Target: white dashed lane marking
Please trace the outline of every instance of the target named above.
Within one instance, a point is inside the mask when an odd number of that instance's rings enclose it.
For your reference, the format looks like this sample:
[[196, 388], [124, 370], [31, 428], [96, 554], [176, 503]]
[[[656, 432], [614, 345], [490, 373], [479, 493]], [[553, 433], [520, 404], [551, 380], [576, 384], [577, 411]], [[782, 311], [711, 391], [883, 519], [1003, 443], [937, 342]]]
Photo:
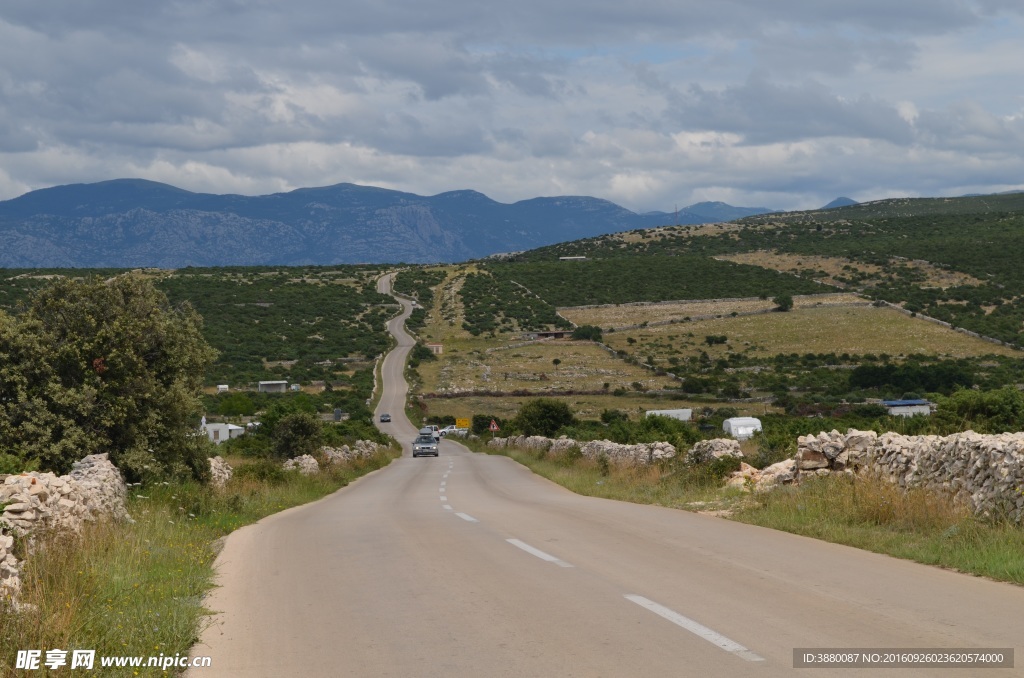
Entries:
[[751, 651], [742, 645], [695, 621], [670, 609], [641, 596], [635, 595], [624, 595], [627, 599], [641, 606], [705, 640], [748, 661], [764, 661], [764, 658]]
[[480, 522], [472, 516], [464, 513], [458, 512], [454, 515], [456, 515], [464, 520], [468, 522]]
[[558, 558], [533, 547], [517, 539], [506, 539], [507, 542], [536, 557], [564, 568], [572, 568], [572, 565]]

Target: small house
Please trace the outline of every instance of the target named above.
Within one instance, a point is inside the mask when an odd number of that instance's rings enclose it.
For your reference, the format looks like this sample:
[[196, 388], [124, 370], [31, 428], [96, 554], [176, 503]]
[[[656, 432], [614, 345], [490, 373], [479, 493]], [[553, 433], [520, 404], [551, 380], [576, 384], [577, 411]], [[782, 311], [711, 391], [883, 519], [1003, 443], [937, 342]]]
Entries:
[[690, 421], [692, 418], [692, 409], [672, 409], [668, 410], [651, 410], [646, 412], [646, 417], [657, 416], [662, 416], [683, 421]]
[[738, 440], [745, 440], [751, 438], [757, 432], [762, 431], [762, 424], [760, 420], [754, 417], [735, 417], [724, 420], [723, 424], [723, 431], [728, 435]]
[[534, 331], [528, 332], [523, 335], [524, 339], [530, 340], [545, 339], [563, 339], [571, 336], [572, 332], [571, 330], [556, 330], [554, 331]]
[[245, 428], [240, 426], [224, 423], [204, 423], [201, 427], [201, 431], [206, 434], [210, 441], [218, 445], [226, 440], [238, 437], [245, 433]]
[[433, 354], [438, 355], [442, 355], [443, 351], [443, 344], [437, 343], [426, 343], [425, 345]]
[[217, 394], [226, 393], [229, 391], [229, 385], [225, 384], [219, 384], [221, 385], [217, 385]]
[[288, 383], [287, 381], [258, 381], [258, 392], [275, 393], [283, 393], [287, 391]]
[[906, 400], [892, 400], [882, 401], [883, 406], [887, 408], [889, 415], [894, 416], [910, 417], [917, 416], [927, 416], [931, 414], [932, 410], [932, 405], [929, 401], [921, 399]]

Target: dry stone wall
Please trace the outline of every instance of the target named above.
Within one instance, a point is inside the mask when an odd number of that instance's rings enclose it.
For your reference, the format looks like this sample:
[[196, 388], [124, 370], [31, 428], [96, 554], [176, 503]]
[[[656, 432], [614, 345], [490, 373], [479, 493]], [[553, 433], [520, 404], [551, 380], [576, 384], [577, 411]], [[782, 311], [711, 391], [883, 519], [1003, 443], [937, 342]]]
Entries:
[[629, 444], [621, 444], [606, 440], [581, 442], [568, 438], [552, 439], [540, 436], [520, 436], [491, 439], [487, 446], [500, 449], [507, 448], [515, 448], [533, 451], [549, 451], [553, 453], [563, 453], [574, 447], [578, 447], [583, 457], [592, 460], [597, 460], [604, 457], [612, 464], [620, 466], [644, 466], [660, 460], [669, 459], [676, 455], [676, 448], [668, 442]]
[[352, 446], [344, 445], [340, 448], [324, 447], [320, 451], [329, 464], [334, 464], [342, 463], [361, 458], [367, 458], [377, 453], [383, 446], [371, 441], [365, 440], [360, 440], [355, 442]]
[[844, 435], [835, 430], [815, 436], [801, 436], [798, 440], [798, 451], [794, 460], [798, 475], [861, 471], [872, 472], [902, 487], [924, 487], [947, 491], [967, 503], [977, 514], [1007, 516], [1019, 522], [1024, 518], [1024, 433], [985, 435], [969, 431], [949, 436], [905, 436], [894, 433], [879, 434], [850, 429]]
[[4, 476], [0, 485], [0, 599], [16, 596], [21, 587], [20, 578], [21, 564], [13, 553], [15, 537], [32, 539], [33, 534], [45, 529], [78, 531], [85, 522], [105, 518], [130, 520], [126, 507], [127, 488], [117, 468], [110, 462], [107, 453], [87, 456], [73, 465], [71, 473], [64, 476], [35, 472]]
[[716, 439], [697, 441], [686, 455], [687, 463], [694, 464], [705, 463], [723, 457], [743, 458], [744, 456], [741, 450], [739, 440], [720, 438]]
[[301, 456], [284, 461], [282, 465], [284, 470], [298, 470], [301, 475], [311, 475], [319, 472], [319, 465], [315, 458], [310, 455], [301, 455]]

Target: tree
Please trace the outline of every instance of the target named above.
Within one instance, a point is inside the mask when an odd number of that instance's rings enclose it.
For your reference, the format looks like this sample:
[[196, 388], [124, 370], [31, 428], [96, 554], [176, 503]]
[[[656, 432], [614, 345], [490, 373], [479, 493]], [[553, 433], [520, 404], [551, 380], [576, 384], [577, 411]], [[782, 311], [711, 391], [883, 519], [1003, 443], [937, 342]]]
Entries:
[[571, 338], [575, 340], [588, 340], [598, 342], [602, 341], [602, 332], [601, 328], [593, 325], [582, 325], [575, 328], [572, 333]]
[[278, 421], [273, 431], [274, 451], [278, 457], [287, 458], [293, 458], [307, 454], [312, 455], [320, 449], [323, 441], [323, 424], [319, 417], [313, 413], [300, 411], [285, 415]]
[[793, 307], [793, 299], [791, 295], [787, 294], [781, 294], [771, 299], [776, 305], [776, 310], [782, 312], [789, 312]]
[[511, 423], [525, 435], [532, 435], [552, 437], [561, 427], [575, 425], [576, 420], [572, 412], [566, 403], [548, 398], [539, 398], [527, 402], [520, 409]]
[[132, 482], [170, 476], [207, 478], [207, 440], [195, 434], [202, 407], [199, 399], [205, 371], [217, 355], [201, 335], [202, 319], [188, 304], [172, 307], [165, 296], [144, 277], [128, 273], [108, 280], [59, 280], [35, 294], [18, 317], [0, 313], [0, 441], [26, 465], [60, 473], [67, 472], [73, 462], [91, 453], [110, 452], [110, 458]]

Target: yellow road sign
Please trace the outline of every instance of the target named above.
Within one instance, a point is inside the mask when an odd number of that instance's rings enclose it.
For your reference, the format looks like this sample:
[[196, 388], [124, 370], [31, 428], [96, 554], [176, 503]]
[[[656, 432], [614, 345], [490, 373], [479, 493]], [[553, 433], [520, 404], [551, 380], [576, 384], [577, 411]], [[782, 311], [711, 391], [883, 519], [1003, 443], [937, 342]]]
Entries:
[[455, 422], [456, 427], [461, 428], [469, 428], [471, 424], [471, 420], [468, 418], [456, 418], [456, 424]]

